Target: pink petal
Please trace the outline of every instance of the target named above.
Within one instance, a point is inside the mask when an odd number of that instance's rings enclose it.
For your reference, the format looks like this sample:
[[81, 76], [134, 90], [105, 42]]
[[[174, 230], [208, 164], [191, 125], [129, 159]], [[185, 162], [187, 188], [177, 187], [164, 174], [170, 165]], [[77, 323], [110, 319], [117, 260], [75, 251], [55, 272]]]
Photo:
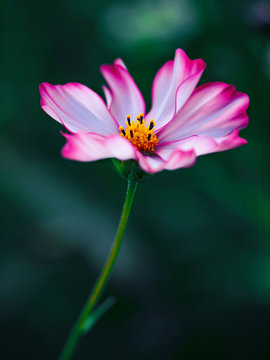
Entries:
[[141, 152], [137, 151], [136, 154], [136, 158], [138, 162], [141, 169], [147, 173], [152, 174], [160, 171], [163, 170], [164, 166], [164, 161], [159, 157], [155, 155], [154, 156], [146, 155], [142, 154]]
[[195, 151], [184, 151], [177, 149], [175, 149], [167, 160], [164, 168], [168, 170], [175, 170], [179, 168], [181, 168], [190, 167], [194, 165], [196, 161], [196, 156], [194, 152]]
[[141, 168], [146, 172], [151, 174], [159, 172], [163, 170], [174, 170], [180, 168], [188, 167], [193, 166], [196, 160], [196, 156], [193, 150], [189, 151], [184, 151], [176, 149], [166, 154], [169, 156], [164, 156], [163, 158], [157, 154], [153, 156], [145, 155], [137, 151], [137, 160]]
[[117, 123], [109, 112], [103, 100], [93, 91], [84, 85], [77, 83], [68, 83], [64, 85], [57, 85], [55, 86], [48, 83], [44, 83], [39, 86], [41, 97], [41, 106], [44, 111], [53, 118], [64, 125], [68, 130], [75, 133], [81, 131], [94, 132], [106, 135], [116, 133], [118, 133], [118, 125]]
[[104, 65], [101, 67], [101, 71], [109, 86], [112, 96], [112, 100], [110, 106], [110, 110], [113, 115], [117, 120], [120, 125], [125, 127], [126, 116], [130, 115], [132, 119], [136, 119], [137, 115], [141, 113], [145, 113], [145, 105], [144, 100], [141, 93], [138, 88], [133, 79], [127, 70], [122, 60], [118, 59], [111, 65]]
[[167, 143], [160, 147], [157, 151], [158, 155], [162, 157], [169, 157], [174, 150], [177, 149], [184, 151], [189, 151], [193, 150], [197, 156], [217, 152], [223, 151], [231, 149], [238, 147], [247, 143], [245, 139], [239, 137], [239, 131], [235, 130], [230, 134], [226, 136], [217, 138], [213, 138], [208, 136], [201, 136], [195, 135], [178, 141]]
[[240, 137], [239, 136], [239, 132], [237, 129], [230, 134], [226, 136], [215, 139], [218, 145], [216, 149], [214, 150], [217, 152], [228, 150], [247, 144], [247, 140]]
[[137, 152], [136, 156], [140, 166], [144, 171], [152, 174], [164, 170], [175, 170], [175, 169], [193, 166], [196, 161], [197, 156], [215, 152], [218, 152], [228, 150], [238, 147], [247, 143], [245, 139], [239, 137], [239, 131], [236, 130], [229, 135], [215, 139], [207, 136], [193, 136], [176, 142], [172, 142], [159, 148], [154, 156], [146, 156], [139, 152]]
[[248, 118], [246, 111], [249, 103], [249, 99], [247, 95], [236, 91], [234, 86], [221, 83], [210, 83], [198, 87], [189, 99], [181, 109], [175, 116], [164, 128], [160, 130], [159, 137], [161, 142], [174, 141], [194, 135], [204, 135], [216, 138], [224, 136], [237, 129], [241, 129], [247, 126], [248, 122]]
[[121, 61], [123, 60], [119, 58], [115, 60], [114, 64], [117, 65], [122, 66], [126, 71], [127, 69], [127, 68], [123, 61]]
[[[201, 59], [193, 60], [193, 61], [189, 59], [183, 50], [177, 49], [175, 53], [175, 59], [166, 63], [157, 73], [154, 80], [152, 90], [152, 108], [150, 112], [147, 116], [148, 120], [154, 119], [157, 125], [156, 126], [157, 129], [161, 127], [170, 121], [176, 111], [180, 109], [181, 107], [189, 97], [195, 88], [205, 68], [206, 64]], [[178, 101], [176, 105], [176, 94], [178, 91]]]
[[104, 85], [103, 84], [102, 89], [103, 89], [106, 101], [107, 107], [110, 108], [112, 101], [112, 95], [110, 90]]
[[62, 156], [66, 158], [78, 161], [92, 161], [109, 158], [115, 158], [121, 160], [135, 159], [135, 149], [129, 141], [119, 135], [112, 135], [108, 137], [103, 136], [95, 133], [79, 133], [75, 134], [62, 134], [66, 137], [67, 141], [62, 150]]

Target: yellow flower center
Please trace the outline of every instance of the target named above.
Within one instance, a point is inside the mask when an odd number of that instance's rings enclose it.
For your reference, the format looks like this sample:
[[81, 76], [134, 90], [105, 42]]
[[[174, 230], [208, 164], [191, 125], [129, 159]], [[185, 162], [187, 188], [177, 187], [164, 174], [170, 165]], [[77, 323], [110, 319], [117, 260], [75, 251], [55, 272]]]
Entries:
[[139, 151], [149, 153], [154, 151], [158, 141], [157, 137], [154, 133], [154, 128], [155, 124], [154, 120], [151, 120], [149, 126], [145, 121], [144, 116], [141, 112], [137, 117], [136, 123], [134, 120], [131, 121], [130, 115], [127, 115], [127, 119], [126, 124], [127, 125], [126, 129], [120, 126], [119, 128], [121, 136], [122, 136], [129, 140]]

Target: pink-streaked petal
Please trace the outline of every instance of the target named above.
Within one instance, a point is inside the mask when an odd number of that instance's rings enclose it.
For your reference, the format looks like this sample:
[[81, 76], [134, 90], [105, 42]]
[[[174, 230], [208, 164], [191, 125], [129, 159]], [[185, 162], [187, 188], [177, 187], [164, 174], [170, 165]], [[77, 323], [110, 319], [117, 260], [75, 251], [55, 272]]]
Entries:
[[247, 143], [247, 141], [239, 136], [239, 131], [235, 130], [230, 134], [226, 136], [217, 138], [213, 138], [208, 136], [200, 136], [196, 135], [177, 141], [168, 143], [160, 147], [157, 152], [160, 156], [167, 159], [176, 148], [183, 151], [194, 151], [197, 156], [217, 152], [223, 151], [231, 149], [238, 147]]
[[248, 118], [246, 111], [249, 103], [249, 99], [247, 95], [236, 91], [234, 86], [221, 83], [211, 83], [199, 86], [181, 109], [175, 116], [164, 128], [160, 130], [159, 136], [160, 142], [173, 141], [188, 137], [194, 135], [204, 135], [216, 138], [225, 136], [235, 130], [239, 130], [247, 126], [248, 122]]
[[135, 159], [135, 150], [131, 143], [127, 140], [119, 135], [112, 135], [107, 137], [94, 133], [78, 133], [76, 134], [63, 134], [67, 140], [67, 142], [62, 150], [62, 156], [69, 159], [83, 162], [92, 161], [109, 158], [114, 158], [125, 161], [123, 160]]
[[[147, 120], [155, 119], [156, 125], [156, 129], [158, 129], [170, 121], [175, 113], [186, 101], [194, 90], [204, 70], [206, 65], [201, 59], [193, 60], [189, 59], [183, 50], [176, 49], [174, 61], [169, 61], [159, 70], [154, 79], [152, 90], [152, 108], [147, 116]], [[176, 105], [176, 94], [178, 91], [178, 102]]]
[[159, 172], [163, 170], [174, 170], [180, 168], [189, 167], [195, 164], [196, 158], [195, 152], [192, 150], [188, 151], [184, 151], [177, 149], [175, 149], [166, 154], [164, 152], [162, 157], [157, 154], [153, 156], [145, 155], [137, 151], [137, 160], [141, 168], [146, 172], [151, 174]]
[[136, 157], [138, 162], [143, 171], [144, 171], [147, 173], [152, 174], [163, 170], [164, 168], [164, 161], [159, 157], [155, 155], [151, 156], [149, 155], [145, 155], [138, 151], [137, 150]]
[[127, 70], [127, 68], [125, 64], [122, 59], [119, 58], [115, 60], [114, 64], [117, 65], [121, 66], [125, 69]]
[[215, 139], [218, 145], [215, 151], [218, 152], [219, 152], [236, 148], [237, 147], [247, 144], [247, 140], [243, 138], [239, 137], [239, 132], [237, 129], [230, 134], [224, 137], [222, 137]]
[[171, 154], [167, 161], [166, 161], [164, 169], [169, 170], [177, 170], [175, 169], [190, 167], [194, 165], [196, 161], [196, 155], [194, 151], [193, 150], [189, 151], [184, 151], [177, 149], [175, 149]]
[[196, 136], [192, 136], [178, 141], [172, 142], [170, 142], [160, 146], [157, 150], [157, 153], [163, 158], [168, 158], [175, 149], [178, 149], [182, 151], [189, 151], [193, 150], [196, 154], [197, 156], [205, 154], [209, 152], [214, 148], [215, 148], [217, 144], [213, 138], [207, 137]]
[[130, 115], [132, 119], [136, 119], [136, 116], [141, 113], [145, 113], [145, 105], [144, 100], [141, 93], [133, 79], [125, 67], [124, 63], [118, 58], [113, 65], [103, 65], [101, 68], [101, 72], [108, 84], [112, 95], [112, 101], [110, 105], [110, 110], [112, 114], [116, 119], [120, 125], [125, 127], [126, 116]]
[[57, 85], [55, 86], [48, 83], [43, 83], [39, 86], [41, 97], [41, 107], [46, 113], [57, 121], [61, 123], [70, 131], [75, 133], [80, 131], [93, 132], [106, 135], [113, 134], [118, 132], [118, 125], [108, 110], [104, 102], [99, 95], [84, 85], [77, 83], [68, 83], [64, 85]]
[[102, 87], [105, 97], [106, 101], [106, 103], [109, 110], [112, 102], [112, 95], [109, 89], [104, 85]]

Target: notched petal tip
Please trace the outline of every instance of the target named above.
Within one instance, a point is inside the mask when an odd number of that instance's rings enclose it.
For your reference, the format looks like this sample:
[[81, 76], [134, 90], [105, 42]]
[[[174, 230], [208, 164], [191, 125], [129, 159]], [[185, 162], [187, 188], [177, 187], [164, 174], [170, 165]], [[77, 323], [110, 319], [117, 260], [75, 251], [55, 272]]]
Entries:
[[147, 115], [147, 119], [154, 118], [157, 124], [157, 130], [160, 129], [170, 121], [178, 110], [180, 109], [190, 96], [194, 90], [207, 64], [201, 59], [190, 60], [182, 49], [176, 49], [174, 60], [169, 61], [163, 65], [154, 78], [152, 89], [152, 107], [149, 114]]
[[175, 52], [175, 56], [174, 61], [179, 61], [187, 66], [190, 66], [196, 64], [197, 69], [205, 69], [205, 68], [207, 65], [205, 61], [204, 60], [200, 58], [194, 59], [190, 59], [184, 50], [180, 48], [177, 48]]

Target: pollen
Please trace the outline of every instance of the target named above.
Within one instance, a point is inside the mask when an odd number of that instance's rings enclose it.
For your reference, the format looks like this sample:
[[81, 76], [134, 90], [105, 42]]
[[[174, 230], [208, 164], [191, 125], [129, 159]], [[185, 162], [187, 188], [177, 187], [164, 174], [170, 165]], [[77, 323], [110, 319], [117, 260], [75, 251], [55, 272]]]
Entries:
[[126, 129], [119, 127], [120, 135], [124, 137], [130, 141], [138, 150], [144, 153], [150, 153], [154, 151], [155, 147], [158, 143], [158, 139], [154, 132], [154, 128], [155, 124], [154, 120], [151, 120], [149, 125], [145, 122], [144, 115], [141, 113], [137, 116], [136, 121], [132, 120], [131, 119], [130, 115], [127, 115], [127, 119], [126, 124], [127, 125]]

